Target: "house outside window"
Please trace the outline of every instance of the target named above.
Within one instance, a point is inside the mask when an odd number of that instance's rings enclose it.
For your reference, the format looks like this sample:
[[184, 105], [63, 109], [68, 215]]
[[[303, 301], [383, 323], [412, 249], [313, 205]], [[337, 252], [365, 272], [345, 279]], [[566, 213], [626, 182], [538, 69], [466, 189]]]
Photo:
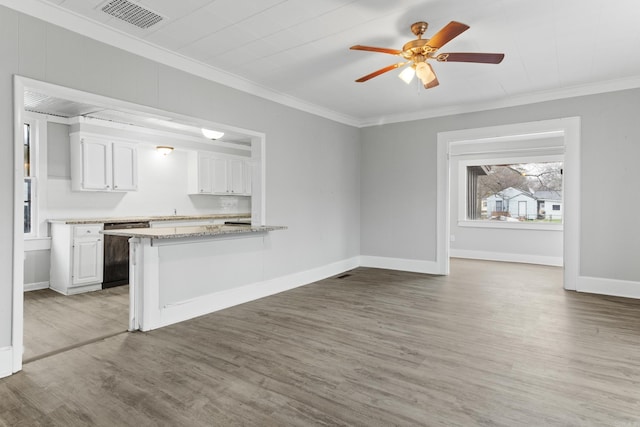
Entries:
[[[467, 166], [466, 221], [503, 221], [529, 223], [542, 222], [562, 223], [562, 173], [563, 163], [559, 161], [494, 164], [475, 164]], [[545, 206], [552, 207], [552, 212], [546, 212]]]

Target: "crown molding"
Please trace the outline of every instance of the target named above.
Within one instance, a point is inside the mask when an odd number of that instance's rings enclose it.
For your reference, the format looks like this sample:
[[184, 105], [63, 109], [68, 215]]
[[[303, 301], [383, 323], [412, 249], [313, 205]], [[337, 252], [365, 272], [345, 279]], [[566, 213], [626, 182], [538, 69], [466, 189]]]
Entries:
[[41, 0], [0, 0], [0, 4], [9, 8], [71, 31], [140, 56], [178, 69], [205, 79], [302, 111], [334, 121], [355, 127], [359, 126], [360, 121], [356, 118], [305, 101], [274, 90], [207, 64], [168, 50], [156, 45], [130, 35], [126, 33], [62, 8], [57, 5]]
[[447, 116], [483, 111], [512, 107], [563, 99], [638, 88], [640, 87], [640, 76], [629, 77], [590, 84], [580, 85], [505, 97], [494, 101], [470, 104], [449, 106], [438, 108], [394, 115], [382, 116], [375, 118], [365, 119], [360, 122], [358, 127], [368, 127], [387, 124], [405, 122]]

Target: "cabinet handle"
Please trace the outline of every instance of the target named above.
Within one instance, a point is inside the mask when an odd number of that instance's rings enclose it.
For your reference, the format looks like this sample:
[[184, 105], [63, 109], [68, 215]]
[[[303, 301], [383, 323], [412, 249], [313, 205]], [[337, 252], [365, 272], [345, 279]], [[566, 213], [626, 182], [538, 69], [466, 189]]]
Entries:
[[116, 185], [114, 185], [114, 189], [117, 189], [119, 187]]
[[91, 231], [90, 230], [86, 230], [86, 233], [91, 233]]

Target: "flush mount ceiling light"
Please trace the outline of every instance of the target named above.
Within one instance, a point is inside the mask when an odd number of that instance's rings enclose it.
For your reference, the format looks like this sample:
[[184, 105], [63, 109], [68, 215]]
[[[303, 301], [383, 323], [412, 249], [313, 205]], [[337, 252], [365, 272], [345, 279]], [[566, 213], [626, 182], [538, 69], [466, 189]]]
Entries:
[[170, 146], [156, 146], [156, 148], [157, 152], [164, 156], [166, 156], [170, 154], [174, 149], [174, 147]]
[[418, 38], [405, 44], [401, 50], [359, 45], [351, 46], [351, 50], [370, 51], [400, 56], [406, 61], [390, 65], [360, 78], [355, 82], [363, 82], [387, 72], [410, 64], [409, 68], [403, 70], [399, 77], [408, 84], [416, 74], [426, 89], [433, 88], [439, 84], [431, 65], [427, 61], [432, 60], [438, 62], [460, 62], [475, 63], [498, 64], [504, 59], [504, 53], [477, 53], [473, 52], [453, 53], [438, 53], [437, 51], [447, 43], [468, 29], [467, 25], [454, 21], [453, 20], [429, 39], [422, 38], [428, 27], [428, 22], [420, 21], [411, 25], [411, 31]]
[[202, 128], [201, 131], [204, 136], [209, 139], [216, 140], [221, 138], [224, 134], [224, 132], [217, 131], [204, 128]]

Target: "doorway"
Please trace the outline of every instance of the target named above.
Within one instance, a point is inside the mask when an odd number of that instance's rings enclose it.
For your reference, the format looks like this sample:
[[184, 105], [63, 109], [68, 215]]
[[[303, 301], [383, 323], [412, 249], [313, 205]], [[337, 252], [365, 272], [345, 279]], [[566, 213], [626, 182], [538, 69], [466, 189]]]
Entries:
[[[25, 98], [30, 94], [34, 99], [55, 100], [69, 107], [69, 114], [81, 115], [80, 110], [89, 111], [85, 114], [101, 113], [104, 120], [129, 123], [133, 121], [146, 129], [145, 134], [139, 142], [150, 146], [157, 145], [159, 138], [179, 142], [185, 150], [211, 150], [211, 144], [219, 151], [243, 149], [250, 152], [251, 163], [252, 191], [250, 207], [252, 222], [264, 226], [266, 211], [264, 196], [266, 191], [264, 182], [266, 160], [263, 154], [265, 150], [265, 134], [258, 132], [224, 125], [210, 121], [161, 110], [32, 79], [15, 75], [14, 80], [13, 104], [14, 130], [14, 175], [13, 292], [11, 304], [12, 333], [11, 346], [0, 351], [0, 366], [4, 372], [17, 372], [22, 369], [24, 343], [24, 334], [29, 328], [24, 319], [25, 307], [24, 285], [25, 273], [25, 248], [24, 217], [27, 205], [24, 198], [23, 145], [22, 130], [25, 111]], [[136, 330], [137, 321], [135, 284], [131, 283], [127, 288], [119, 289], [120, 297], [126, 299], [127, 323], [125, 329]], [[200, 134], [201, 128], [218, 129], [225, 132], [224, 140], [211, 141]], [[48, 219], [58, 217], [42, 215], [38, 226], [45, 229], [40, 236], [50, 236], [46, 230]], [[64, 115], [42, 113], [52, 118], [59, 117], [60, 124], [69, 125]], [[46, 182], [39, 186], [44, 194], [52, 194], [44, 188]], [[28, 297], [36, 301], [44, 298], [34, 294]], [[28, 200], [28, 207], [37, 206], [33, 200]], [[55, 188], [67, 189], [66, 182]], [[66, 155], [62, 150], [52, 155]], [[88, 217], [100, 216], [99, 212]], [[48, 158], [45, 152], [41, 157]]]
[[[450, 241], [453, 237], [451, 233], [451, 203], [456, 201], [452, 200], [451, 189], [452, 158], [461, 148], [465, 148], [469, 154], [473, 153], [473, 147], [485, 147], [483, 155], [509, 142], [546, 140], [556, 138], [560, 140], [564, 158], [564, 206], [568, 207], [564, 212], [562, 261], [564, 269], [564, 289], [575, 290], [579, 269], [579, 217], [580, 195], [580, 117], [567, 118], [472, 129], [439, 133], [437, 152], [438, 157], [437, 170], [438, 183], [437, 206], [437, 260], [441, 274], [449, 274]], [[536, 143], [529, 143], [517, 148], [530, 152], [538, 150]]]

